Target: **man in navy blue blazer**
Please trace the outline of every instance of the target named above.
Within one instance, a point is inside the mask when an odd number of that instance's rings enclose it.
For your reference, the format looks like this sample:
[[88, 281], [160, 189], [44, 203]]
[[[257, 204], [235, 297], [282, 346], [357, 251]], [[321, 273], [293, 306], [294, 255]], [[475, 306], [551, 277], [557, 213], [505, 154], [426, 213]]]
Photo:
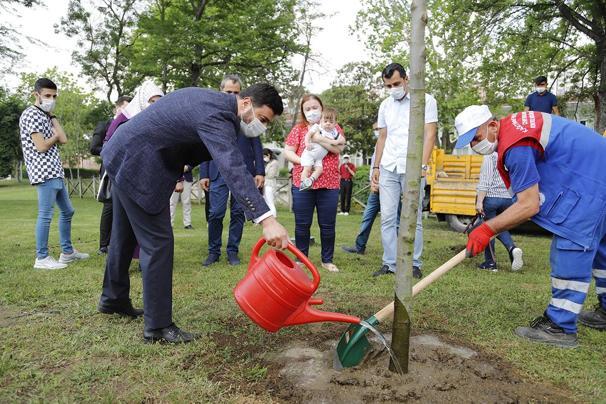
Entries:
[[[202, 264], [208, 266], [218, 261], [221, 254], [223, 222], [226, 213], [229, 194], [229, 188], [213, 160], [204, 162], [200, 166], [200, 182], [204, 190], [209, 190], [209, 196], [210, 204], [208, 220], [208, 256]], [[263, 147], [259, 138], [251, 138], [238, 134], [238, 146], [250, 174], [254, 177], [257, 188], [262, 188], [265, 174], [263, 155]], [[228, 240], [226, 249], [229, 265], [240, 265], [238, 254], [245, 222], [244, 211], [232, 194], [230, 200], [230, 220]], [[241, 81], [238, 75], [226, 75], [221, 82], [220, 91], [226, 93], [239, 94], [241, 90]]]
[[[237, 145], [237, 134], [241, 131], [248, 137], [260, 136], [268, 123], [283, 112], [282, 100], [275, 88], [267, 84], [256, 84], [245, 90], [238, 96], [197, 88], [185, 88], [166, 95], [119, 127], [101, 153], [105, 167], [112, 184], [113, 217], [112, 234], [105, 270], [102, 293], [98, 307], [99, 312], [133, 317], [144, 316], [144, 341], [178, 343], [191, 341], [195, 337], [175, 326], [172, 317], [172, 280], [174, 243], [168, 202], [185, 165], [191, 166], [213, 159], [247, 218], [261, 224], [264, 237], [269, 245], [276, 248], [286, 248], [288, 244], [287, 231], [270, 212], [247, 169]], [[129, 296], [130, 282], [128, 270], [136, 243], [140, 244], [140, 264], [142, 271], [144, 312], [133, 307]]]

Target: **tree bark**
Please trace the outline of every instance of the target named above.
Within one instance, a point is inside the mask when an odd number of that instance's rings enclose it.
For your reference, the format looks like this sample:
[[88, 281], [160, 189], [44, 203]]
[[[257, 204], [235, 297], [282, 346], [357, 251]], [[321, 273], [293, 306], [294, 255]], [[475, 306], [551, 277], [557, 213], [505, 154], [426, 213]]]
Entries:
[[[397, 267], [395, 278], [395, 304], [394, 319], [392, 329], [392, 350], [404, 373], [408, 372], [410, 334], [411, 330], [412, 298], [412, 261], [421, 179], [421, 168], [423, 148], [425, 112], [425, 29], [427, 22], [426, 0], [413, 0], [411, 6], [412, 31], [410, 53], [409, 91], [411, 96], [410, 116], [406, 170], [406, 184], [403, 200], [398, 238]], [[393, 371], [397, 369], [392, 358], [389, 368]]]

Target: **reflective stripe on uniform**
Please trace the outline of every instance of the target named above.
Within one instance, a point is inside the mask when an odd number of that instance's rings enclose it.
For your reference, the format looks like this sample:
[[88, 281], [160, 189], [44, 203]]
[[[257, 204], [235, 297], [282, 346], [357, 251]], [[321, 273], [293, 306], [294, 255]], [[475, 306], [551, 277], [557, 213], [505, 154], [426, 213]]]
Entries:
[[600, 295], [602, 294], [606, 294], [606, 287], [596, 287], [596, 294]]
[[586, 293], [588, 292], [590, 284], [588, 283], [576, 281], [569, 280], [565, 280], [557, 278], [552, 277], [551, 279], [552, 287], [557, 289], [564, 290], [571, 290]]
[[606, 280], [606, 270], [602, 269], [593, 269], [593, 276], [596, 278], [605, 278]]
[[545, 113], [541, 113], [543, 121], [543, 124], [541, 130], [541, 136], [539, 141], [543, 148], [544, 149], [546, 148], [549, 141], [552, 124], [552, 118], [550, 114]]
[[578, 314], [581, 312], [583, 306], [580, 304], [564, 299], [560, 299], [552, 298], [550, 302], [550, 306], [551, 305], [558, 308]]

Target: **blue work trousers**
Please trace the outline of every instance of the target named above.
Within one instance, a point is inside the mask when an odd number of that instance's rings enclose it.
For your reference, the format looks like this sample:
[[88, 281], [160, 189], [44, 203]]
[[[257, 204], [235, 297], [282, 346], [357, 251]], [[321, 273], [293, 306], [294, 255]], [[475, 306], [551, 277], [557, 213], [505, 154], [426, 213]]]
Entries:
[[554, 235], [551, 246], [550, 262], [551, 266], [551, 276], [552, 298], [545, 312], [546, 316], [563, 329], [567, 333], [577, 333], [577, 318], [582, 309], [590, 285], [592, 274], [596, 284], [596, 292], [602, 308], [606, 309], [606, 221], [602, 219], [603, 223], [599, 227], [591, 249], [587, 249], [567, 239]]

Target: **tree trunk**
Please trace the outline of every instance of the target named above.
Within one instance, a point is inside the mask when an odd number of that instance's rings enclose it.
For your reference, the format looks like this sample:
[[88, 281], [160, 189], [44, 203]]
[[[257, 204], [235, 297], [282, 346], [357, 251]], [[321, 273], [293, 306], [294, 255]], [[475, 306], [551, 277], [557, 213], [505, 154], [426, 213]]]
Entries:
[[[427, 18], [425, 0], [413, 0], [411, 6], [411, 17], [412, 25], [410, 55], [410, 74], [409, 89], [411, 98], [409, 132], [406, 168], [406, 184], [403, 200], [398, 238], [397, 267], [395, 278], [395, 304], [394, 319], [392, 329], [392, 349], [404, 373], [408, 373], [408, 363], [411, 326], [412, 302], [412, 260], [421, 182], [421, 168], [423, 148], [425, 104], [425, 48], [424, 37]], [[389, 368], [393, 371], [397, 369], [392, 359]]]

